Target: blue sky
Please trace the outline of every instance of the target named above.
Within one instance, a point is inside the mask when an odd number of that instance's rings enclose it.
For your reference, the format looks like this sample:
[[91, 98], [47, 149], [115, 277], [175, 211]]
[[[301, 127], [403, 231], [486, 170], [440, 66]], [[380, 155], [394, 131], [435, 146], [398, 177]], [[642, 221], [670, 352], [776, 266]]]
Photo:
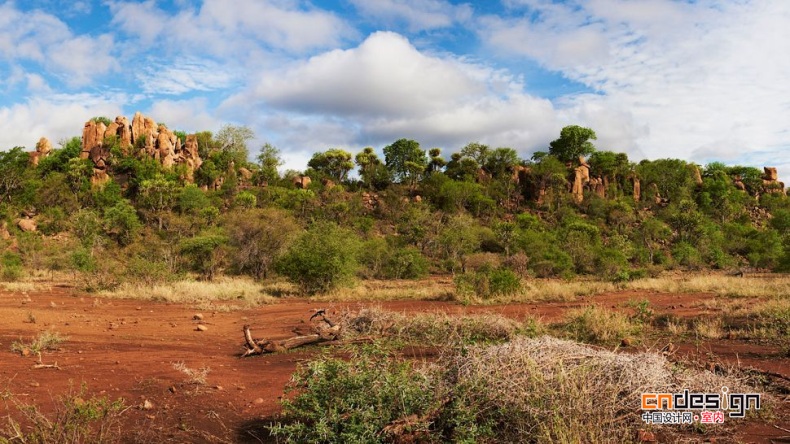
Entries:
[[546, 147], [566, 124], [591, 126], [598, 134], [597, 148], [627, 152], [632, 159], [676, 157], [704, 164], [713, 160], [757, 166], [779, 166], [781, 176], [790, 176], [790, 80], [790, 2], [783, 0], [564, 0], [494, 0], [471, 2], [440, 0], [162, 0], [156, 1], [0, 0], [0, 150], [19, 145], [32, 148], [41, 135], [54, 141], [80, 134], [83, 121], [97, 115], [132, 115], [139, 110], [174, 129], [188, 131], [217, 130], [225, 123], [249, 126], [257, 135], [250, 148], [253, 156], [265, 141], [282, 149], [288, 168], [303, 169], [311, 153], [337, 146], [356, 152], [369, 145], [379, 149], [401, 137], [413, 138], [426, 147], [442, 147], [447, 155], [472, 141], [517, 149], [525, 157]]

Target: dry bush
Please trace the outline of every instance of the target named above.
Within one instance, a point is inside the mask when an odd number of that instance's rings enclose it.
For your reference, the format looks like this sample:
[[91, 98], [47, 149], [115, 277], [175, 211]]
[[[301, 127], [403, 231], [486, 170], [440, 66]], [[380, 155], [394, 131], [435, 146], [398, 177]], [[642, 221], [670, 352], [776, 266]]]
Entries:
[[474, 272], [485, 269], [496, 269], [500, 267], [502, 262], [502, 256], [495, 253], [474, 253], [467, 256], [466, 261], [466, 265], [467, 271], [472, 271]]
[[204, 366], [198, 369], [194, 369], [186, 366], [184, 362], [177, 362], [173, 364], [173, 368], [187, 376], [187, 383], [197, 385], [206, 385], [208, 373], [210, 372], [210, 367]]
[[453, 296], [453, 283], [451, 278], [442, 279], [430, 278], [431, 279], [409, 280], [364, 280], [354, 287], [337, 289], [326, 294], [314, 296], [311, 300], [322, 301], [381, 301], [404, 300], [451, 300]]
[[636, 440], [636, 430], [644, 425], [639, 415], [641, 394], [647, 392], [676, 392], [688, 389], [693, 391], [718, 393], [723, 386], [744, 393], [747, 388], [738, 380], [703, 371], [680, 371], [662, 355], [654, 353], [626, 354], [597, 349], [573, 342], [545, 336], [537, 339], [517, 338], [505, 344], [490, 346], [470, 346], [462, 353], [442, 360], [441, 367], [447, 369], [443, 380], [447, 390], [463, 396], [462, 402], [470, 412], [478, 416], [476, 423], [496, 424], [495, 442], [624, 442]]
[[57, 350], [60, 344], [68, 338], [61, 336], [58, 332], [47, 330], [42, 332], [29, 343], [25, 343], [21, 341], [16, 341], [12, 343], [11, 350], [22, 354], [28, 353], [29, 354], [38, 354], [44, 351], [53, 350]]
[[713, 318], [703, 318], [695, 320], [693, 329], [697, 336], [708, 339], [719, 339], [724, 337], [724, 323], [720, 317]]
[[626, 315], [618, 312], [612, 311], [596, 306], [589, 306], [585, 308], [574, 310], [568, 313], [563, 329], [574, 339], [578, 341], [601, 344], [615, 344], [626, 338], [633, 337], [640, 334], [643, 326]]
[[455, 316], [442, 313], [424, 313], [413, 315], [408, 315], [376, 308], [363, 308], [356, 312], [346, 312], [341, 315], [341, 322], [347, 336], [369, 335], [401, 340], [407, 342], [439, 346], [482, 341], [508, 341], [520, 335], [534, 336], [545, 332], [545, 326], [538, 320], [530, 318], [523, 322], [495, 314]]
[[750, 297], [765, 298], [784, 297], [790, 293], [790, 275], [774, 275], [747, 277], [738, 277], [710, 274], [703, 275], [690, 275], [680, 278], [676, 276], [642, 279], [623, 284], [628, 289], [678, 293], [690, 293], [711, 292], [721, 296], [736, 297]]
[[248, 307], [272, 303], [276, 301], [275, 297], [264, 292], [263, 286], [248, 278], [221, 278], [210, 282], [206, 281], [182, 281], [166, 284], [150, 286], [123, 284], [116, 290], [99, 292], [99, 296], [109, 298], [117, 298], [172, 302], [177, 303], [198, 303], [203, 304], [216, 301], [237, 301]]

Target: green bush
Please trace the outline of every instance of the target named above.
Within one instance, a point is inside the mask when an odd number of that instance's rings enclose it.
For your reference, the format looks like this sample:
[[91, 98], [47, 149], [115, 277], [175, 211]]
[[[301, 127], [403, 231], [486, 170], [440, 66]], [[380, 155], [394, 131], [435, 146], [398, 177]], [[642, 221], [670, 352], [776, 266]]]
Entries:
[[242, 208], [247, 209], [255, 208], [257, 204], [257, 197], [252, 193], [248, 191], [242, 191], [235, 196], [234, 201], [235, 206]]
[[4, 252], [0, 258], [0, 277], [5, 281], [16, 281], [20, 279], [23, 273], [22, 260], [18, 253], [9, 252]]
[[71, 253], [70, 257], [70, 261], [73, 269], [79, 271], [85, 272], [89, 272], [94, 271], [96, 267], [96, 263], [95, 259], [91, 254], [89, 250], [85, 248], [80, 248]]
[[471, 296], [475, 296], [479, 298], [486, 299], [495, 296], [504, 296], [511, 295], [518, 292], [521, 288], [521, 282], [518, 276], [511, 270], [504, 268], [494, 269], [484, 268], [476, 272], [460, 274], [456, 276], [454, 280], [457, 294], [462, 297]]
[[383, 269], [383, 276], [389, 279], [417, 279], [423, 277], [428, 274], [429, 264], [427, 259], [421, 254], [419, 250], [413, 247], [397, 248], [393, 251], [389, 251]]
[[291, 281], [299, 286], [301, 290], [309, 294], [324, 293], [351, 282], [358, 266], [356, 258], [359, 240], [352, 231], [341, 228], [331, 222], [321, 222], [315, 224], [296, 239], [287, 252], [276, 261], [275, 268], [277, 272], [285, 276]]
[[[409, 362], [393, 359], [375, 345], [360, 350], [349, 361], [325, 356], [298, 370], [286, 392], [297, 394], [294, 398], [283, 400], [283, 412], [287, 422], [275, 424], [270, 428], [272, 435], [284, 438], [286, 442], [359, 443], [382, 443], [388, 441], [384, 428], [389, 424], [412, 415], [417, 419], [438, 406], [429, 377], [413, 370]], [[416, 420], [406, 425], [412, 433], [426, 432], [431, 424], [426, 420]]]

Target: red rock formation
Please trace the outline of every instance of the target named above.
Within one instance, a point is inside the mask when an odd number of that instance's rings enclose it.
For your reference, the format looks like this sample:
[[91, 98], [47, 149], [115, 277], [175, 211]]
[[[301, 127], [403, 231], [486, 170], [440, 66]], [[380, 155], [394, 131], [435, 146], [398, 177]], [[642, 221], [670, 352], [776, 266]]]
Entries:
[[770, 193], [785, 193], [785, 188], [784, 183], [778, 181], [778, 175], [776, 167], [764, 167], [764, 171], [765, 173], [762, 178], [763, 180], [763, 191]]
[[36, 150], [29, 153], [31, 163], [34, 167], [38, 165], [40, 160], [48, 156], [52, 151], [52, 146], [49, 140], [45, 137], [41, 137], [39, 141], [36, 145]]
[[297, 175], [292, 180], [295, 187], [301, 189], [306, 189], [310, 186], [311, 181], [310, 177]]
[[104, 123], [91, 120], [86, 122], [84, 126], [82, 140], [82, 150], [79, 158], [85, 159], [89, 158], [91, 152], [94, 148], [102, 146], [104, 137], [106, 131], [106, 127]]
[[692, 172], [696, 185], [700, 186], [701, 185], [703, 184], [703, 179], [702, 181], [701, 173], [698, 167], [694, 165], [691, 165]]
[[633, 197], [636, 202], [639, 202], [641, 199], [641, 186], [640, 179], [636, 177], [632, 177], [633, 187]]
[[746, 189], [745, 185], [742, 181], [742, 177], [740, 175], [736, 175], [733, 179], [733, 184], [734, 184], [736, 188], [742, 191], [746, 191]]
[[589, 172], [590, 168], [582, 155], [579, 159], [580, 166], [574, 169], [574, 179], [571, 191], [573, 195], [573, 199], [578, 203], [582, 202], [584, 197], [583, 193], [584, 187], [590, 180]]

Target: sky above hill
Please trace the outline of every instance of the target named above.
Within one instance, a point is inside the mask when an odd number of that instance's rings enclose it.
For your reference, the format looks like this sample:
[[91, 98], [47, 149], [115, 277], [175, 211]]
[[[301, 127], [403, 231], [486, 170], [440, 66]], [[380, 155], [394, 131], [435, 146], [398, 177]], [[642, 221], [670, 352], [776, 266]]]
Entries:
[[186, 131], [217, 130], [225, 123], [249, 126], [257, 135], [250, 147], [253, 157], [265, 141], [281, 148], [289, 168], [304, 169], [311, 153], [338, 146], [356, 153], [366, 146], [380, 148], [403, 137], [417, 140], [424, 148], [443, 147], [446, 156], [472, 141], [515, 148], [527, 159], [535, 150], [545, 150], [564, 125], [577, 124], [595, 129], [598, 149], [627, 152], [632, 160], [676, 157], [703, 164], [715, 160], [731, 164], [779, 166], [781, 176], [790, 177], [790, 0], [491, 0], [464, 2], [452, 0], [162, 0], [156, 1], [0, 0], [0, 150], [22, 145], [32, 149], [41, 135], [55, 141], [81, 134], [82, 123], [94, 116], [132, 115], [138, 110], [173, 129]]

